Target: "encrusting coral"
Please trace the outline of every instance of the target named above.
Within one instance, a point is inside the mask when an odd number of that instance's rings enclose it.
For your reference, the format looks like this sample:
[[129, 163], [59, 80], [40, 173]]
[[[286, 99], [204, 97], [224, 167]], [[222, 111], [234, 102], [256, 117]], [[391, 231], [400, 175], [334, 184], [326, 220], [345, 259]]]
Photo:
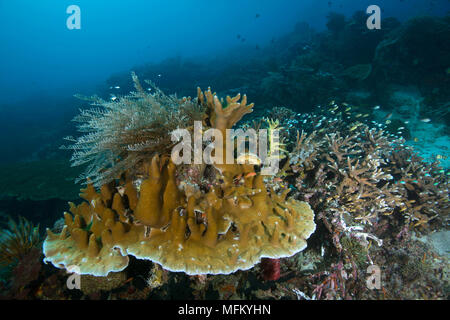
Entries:
[[[77, 206], [71, 204], [70, 213], [65, 213], [65, 226], [60, 234], [55, 234], [49, 230], [44, 245], [45, 260], [58, 267], [82, 274], [105, 276], [109, 273], [123, 270], [129, 263], [129, 255], [159, 263], [165, 269], [172, 271], [181, 271], [191, 275], [204, 274], [228, 274], [240, 269], [245, 270], [251, 268], [264, 257], [275, 258], [290, 256], [304, 249], [308, 238], [315, 231], [314, 214], [308, 203], [286, 198], [287, 192], [279, 194], [267, 189], [260, 174], [255, 172], [255, 166], [251, 164], [221, 164], [216, 162], [209, 168], [204, 164], [196, 167], [204, 184], [192, 185], [179, 180], [183, 174], [193, 169], [195, 165], [175, 166], [165, 148], [159, 147], [152, 154], [146, 149], [143, 156], [139, 153], [133, 166], [117, 174], [114, 179], [102, 185], [98, 192], [91, 182], [80, 196], [87, 201]], [[226, 105], [209, 89], [203, 93], [199, 88], [197, 99], [169, 99], [173, 103], [177, 100], [180, 108], [188, 104], [204, 111], [203, 126], [217, 129], [224, 134], [246, 114], [252, 111], [253, 104], [247, 105], [245, 96], [226, 97]], [[147, 103], [156, 103], [161, 110], [168, 99], [160, 93], [151, 95], [142, 90], [140, 98]], [[230, 144], [224, 143], [223, 148], [215, 148], [215, 159], [223, 159]], [[129, 103], [121, 106], [132, 108]]]

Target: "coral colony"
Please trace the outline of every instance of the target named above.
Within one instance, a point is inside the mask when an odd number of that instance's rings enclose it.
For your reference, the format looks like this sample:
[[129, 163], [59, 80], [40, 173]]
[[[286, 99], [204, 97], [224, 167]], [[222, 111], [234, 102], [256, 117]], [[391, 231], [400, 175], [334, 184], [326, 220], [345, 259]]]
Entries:
[[[247, 104], [246, 96], [227, 97], [226, 104], [209, 90], [202, 92], [199, 88], [197, 99], [168, 97], [158, 90], [155, 94], [146, 93], [133, 73], [137, 93], [111, 102], [96, 101], [106, 109], [82, 113], [80, 129], [87, 129], [87, 134], [79, 138], [71, 148], [75, 150], [74, 157], [75, 164], [91, 161], [85, 178], [91, 179], [80, 196], [86, 201], [77, 206], [71, 203], [70, 213], [64, 213], [65, 224], [60, 234], [49, 231], [43, 246], [46, 261], [57, 267], [95, 276], [103, 276], [125, 269], [129, 263], [129, 256], [154, 261], [169, 271], [181, 271], [190, 275], [213, 274], [226, 274], [251, 268], [263, 258], [279, 258], [291, 256], [306, 248], [306, 241], [315, 230], [314, 215], [308, 203], [287, 197], [289, 189], [279, 194], [264, 184], [263, 176], [255, 170], [255, 165], [247, 162], [242, 164], [225, 161], [231, 143], [224, 143], [213, 150], [215, 161], [212, 165], [202, 164], [175, 165], [170, 157], [169, 138], [170, 128], [160, 125], [166, 123], [170, 126], [184, 126], [195, 130], [191, 119], [200, 118], [204, 126], [216, 129], [223, 137], [246, 114], [252, 112], [253, 104]], [[93, 182], [102, 184], [97, 191]], [[176, 118], [178, 123], [171, 121]]]

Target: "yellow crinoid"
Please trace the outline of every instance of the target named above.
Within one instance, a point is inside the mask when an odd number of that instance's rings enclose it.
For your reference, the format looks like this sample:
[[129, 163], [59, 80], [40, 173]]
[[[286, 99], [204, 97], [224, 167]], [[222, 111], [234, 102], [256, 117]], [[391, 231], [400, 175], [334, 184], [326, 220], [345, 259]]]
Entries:
[[264, 118], [264, 120], [267, 124], [269, 148], [268, 151], [268, 157], [275, 157], [279, 159], [284, 159], [289, 152], [285, 149], [286, 145], [284, 142], [284, 138], [280, 137], [280, 131], [286, 128], [280, 126], [279, 120], [277, 118], [276, 120], [268, 118]]

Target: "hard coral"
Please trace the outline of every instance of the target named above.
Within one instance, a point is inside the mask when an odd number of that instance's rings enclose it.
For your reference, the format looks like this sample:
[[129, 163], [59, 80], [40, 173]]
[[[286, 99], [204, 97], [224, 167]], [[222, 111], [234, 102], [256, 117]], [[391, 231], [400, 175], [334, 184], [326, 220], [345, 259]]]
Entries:
[[[342, 221], [354, 220], [362, 225], [371, 225], [377, 222], [380, 217], [400, 213], [408, 224], [425, 227], [430, 222], [438, 221], [441, 225], [449, 213], [449, 205], [445, 195], [448, 188], [448, 180], [442, 170], [436, 163], [430, 164], [425, 162], [406, 146], [403, 139], [391, 136], [382, 129], [372, 127], [360, 121], [362, 114], [351, 115], [347, 112], [350, 117], [357, 118], [355, 122], [344, 122], [342, 116], [318, 114], [308, 115], [309, 135], [305, 132], [298, 136], [296, 145], [290, 155], [290, 164], [296, 178], [296, 185], [302, 197], [310, 199], [326, 213], [332, 213]], [[329, 109], [338, 114], [342, 114], [351, 107], [332, 105]]]
[[[319, 246], [317, 256], [320, 261], [327, 265], [326, 269], [310, 275], [306, 283], [310, 286], [305, 299], [349, 299], [365, 297], [368, 292], [365, 281], [367, 277], [367, 267], [371, 265], [382, 266], [382, 272], [391, 280], [383, 282], [383, 286], [377, 297], [390, 297], [400, 286], [393, 284], [401, 277], [415, 280], [411, 287], [424, 286], [432, 277], [418, 269], [417, 261], [424, 261], [430, 252], [410, 250], [408, 255], [415, 257], [405, 270], [397, 270], [399, 264], [392, 261], [391, 252], [400, 248], [416, 246], [417, 241], [411, 241], [412, 229], [417, 235], [441, 228], [447, 224], [450, 211], [448, 196], [448, 174], [436, 163], [430, 163], [419, 157], [401, 138], [386, 131], [386, 126], [368, 120], [370, 113], [365, 114], [357, 107], [346, 104], [338, 105], [333, 101], [327, 106], [318, 108], [317, 112], [301, 115], [296, 119], [280, 119], [281, 125], [288, 127], [296, 123], [302, 123], [302, 133], [298, 133], [296, 142], [291, 143], [286, 180], [295, 186], [293, 198], [307, 199], [316, 214], [319, 227], [323, 232], [316, 234]], [[411, 290], [412, 296], [443, 297], [442, 288], [437, 282], [429, 292]], [[298, 280], [297, 285], [304, 288], [305, 284]], [[439, 264], [434, 272], [440, 276]], [[369, 296], [374, 297], [377, 291], [372, 291]], [[307, 253], [314, 253], [314, 246]]]
[[[228, 274], [240, 269], [244, 270], [253, 267], [263, 257], [278, 258], [292, 255], [306, 248], [306, 239], [315, 231], [314, 214], [307, 203], [286, 198], [287, 192], [280, 194], [267, 190], [261, 175], [256, 173], [252, 164], [214, 164], [211, 170], [215, 170], [215, 181], [207, 188], [188, 189], [176, 179], [178, 168], [170, 160], [165, 148], [160, 148], [161, 156], [155, 155], [144, 158], [138, 166], [119, 173], [116, 180], [103, 185], [98, 192], [91, 183], [83, 190], [82, 197], [87, 201], [77, 206], [71, 205], [71, 214], [65, 212], [65, 227], [59, 235], [49, 232], [44, 244], [45, 260], [59, 267], [85, 274], [104, 276], [113, 271], [122, 271], [128, 264], [128, 254], [138, 258], [151, 260], [172, 271], [182, 271], [190, 275], [203, 274]], [[201, 106], [205, 111], [203, 123], [224, 133], [246, 114], [252, 111], [253, 104], [247, 105], [245, 95], [240, 101], [240, 95], [226, 99], [226, 105], [210, 90], [203, 92], [198, 88], [198, 98], [192, 104]], [[231, 144], [225, 143], [222, 149], [215, 149], [215, 157], [222, 160]], [[241, 183], [236, 184], [236, 176]]]

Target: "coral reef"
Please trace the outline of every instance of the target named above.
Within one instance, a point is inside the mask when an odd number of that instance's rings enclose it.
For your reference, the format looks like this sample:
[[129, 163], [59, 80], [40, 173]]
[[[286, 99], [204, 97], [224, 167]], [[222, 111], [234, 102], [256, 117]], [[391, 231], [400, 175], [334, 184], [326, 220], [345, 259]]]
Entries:
[[416, 86], [424, 97], [423, 104], [427, 106], [421, 110], [422, 115], [438, 121], [446, 120], [447, 125], [450, 121], [449, 104], [450, 88], [448, 71], [450, 46], [450, 20], [448, 15], [443, 17], [432, 17], [426, 16], [413, 18], [391, 32], [386, 37], [377, 47], [373, 61], [375, 78], [379, 81], [375, 83], [377, 91], [382, 92], [388, 84], [394, 83], [403, 85]]
[[[84, 111], [75, 119], [85, 136], [71, 138], [74, 164], [88, 167], [78, 180], [88, 183], [81, 195], [85, 202], [70, 205], [70, 209], [48, 234], [43, 249], [47, 263], [43, 265], [40, 248], [34, 245], [6, 262], [7, 268], [1, 269], [0, 298], [27, 299], [419, 299], [449, 299], [448, 222], [449, 142], [447, 125], [449, 120], [448, 17], [419, 17], [401, 23], [393, 18], [382, 19], [382, 30], [367, 30], [365, 12], [357, 12], [351, 17], [330, 13], [326, 31], [316, 32], [305, 23], [298, 23], [293, 32], [256, 49], [243, 44], [210, 61], [176, 58], [137, 67], [138, 73], [154, 81], [163, 91], [189, 95], [193, 83], [204, 87], [210, 84], [223, 96], [229, 94], [235, 98], [220, 99], [211, 91], [198, 91], [197, 98], [167, 96], [150, 82], [144, 87], [133, 73], [133, 82], [129, 82], [129, 72], [111, 77], [101, 97], [83, 98], [93, 102], [93, 108]], [[168, 158], [174, 143], [168, 133], [174, 129], [186, 128], [192, 133], [194, 120], [202, 121], [204, 131], [211, 128], [280, 129], [280, 143], [274, 146], [280, 153], [280, 170], [276, 176], [261, 177], [257, 165], [174, 165]], [[77, 199], [78, 187], [69, 182], [82, 168], [69, 168], [61, 161], [46, 160], [37, 162], [2, 166], [0, 173], [3, 182], [0, 195], [18, 198], [15, 202], [1, 201], [2, 220], [8, 213], [31, 214], [43, 225], [49, 225], [45, 219], [54, 220], [50, 206], [61, 212], [61, 204], [48, 202], [41, 211], [38, 203], [21, 200]], [[12, 139], [6, 133], [2, 142], [24, 158], [25, 149], [35, 151], [31, 158], [55, 156], [55, 137], [70, 130], [53, 130], [34, 136], [33, 132], [42, 127], [43, 119], [17, 130], [31, 138]], [[66, 288], [67, 272], [82, 272], [82, 290], [70, 290]], [[368, 267], [380, 267], [381, 287], [372, 289], [367, 286]], [[237, 92], [245, 92], [258, 107], [248, 104]], [[27, 247], [27, 241], [7, 242], [15, 248]], [[11, 131], [10, 116], [1, 125]], [[225, 149], [215, 151], [216, 158], [224, 158]], [[6, 150], [4, 159], [11, 160], [10, 152]], [[49, 145], [40, 146], [47, 135]]]
[[389, 82], [406, 83], [413, 83], [421, 87], [436, 86], [441, 86], [438, 82], [449, 82], [448, 77], [445, 73], [449, 61], [450, 23], [449, 17], [434, 17], [424, 16], [412, 18], [403, 25], [389, 33], [376, 49], [374, 60], [376, 72], [382, 74], [384, 79], [389, 79]]
[[[406, 223], [418, 227], [443, 226], [449, 213], [450, 207], [446, 198], [448, 187], [448, 179], [438, 163], [427, 163], [405, 144], [404, 139], [390, 135], [381, 128], [366, 120], [363, 114], [351, 111], [351, 107], [332, 103], [321, 112], [300, 117], [300, 121], [309, 123], [302, 127], [305, 131], [298, 135], [294, 148], [289, 157], [290, 165], [296, 177], [295, 185], [300, 193], [300, 197], [318, 205], [324, 211], [331, 213], [342, 222], [343, 229], [350, 228], [345, 226], [346, 216], [351, 216], [362, 224], [372, 224], [382, 215], [389, 216], [397, 213], [404, 218]], [[343, 117], [349, 117], [349, 121], [343, 121]], [[331, 121], [327, 120], [331, 116], [335, 117]]]
[[[176, 181], [179, 171], [191, 169], [181, 166], [177, 167], [170, 161], [164, 144], [158, 151], [162, 154], [150, 156], [149, 150], [143, 148], [134, 158], [141, 161], [133, 167], [119, 172], [113, 181], [103, 185], [98, 192], [92, 183], [80, 195], [87, 201], [77, 206], [71, 204], [70, 213], [65, 213], [65, 227], [59, 235], [49, 231], [44, 246], [45, 261], [50, 262], [57, 267], [83, 274], [102, 276], [125, 269], [129, 262], [128, 255], [154, 261], [169, 271], [182, 271], [188, 274], [226, 274], [251, 268], [263, 257], [277, 258], [290, 256], [304, 249], [308, 238], [315, 231], [314, 214], [307, 203], [287, 198], [287, 192], [280, 194], [266, 189], [261, 174], [254, 172], [254, 164], [227, 164], [223, 161], [213, 163], [213, 174], [209, 174], [209, 188], [203, 188]], [[227, 97], [226, 105], [210, 90], [203, 92], [199, 89], [197, 99], [186, 99], [177, 102], [183, 109], [188, 104], [204, 110], [204, 124], [225, 133], [226, 129], [232, 128], [244, 115], [252, 111], [253, 104], [247, 105], [246, 96]], [[159, 109], [166, 103], [175, 101], [164, 97], [159, 92], [157, 103], [154, 96], [146, 103], [157, 104]], [[216, 148], [214, 158], [224, 159], [227, 148], [232, 148], [231, 143], [225, 143], [222, 148]], [[119, 101], [120, 106], [134, 110], [134, 106]], [[106, 114], [100, 122], [114, 121]], [[117, 168], [113, 167], [108, 171], [117, 172]], [[104, 136], [97, 136], [97, 140], [102, 140]], [[150, 141], [147, 145], [157, 146]]]
[[[434, 299], [445, 297], [446, 280], [440, 283], [438, 279], [448, 273], [445, 268], [446, 258], [439, 256], [422, 243], [412, 239], [411, 234], [426, 234], [444, 227], [448, 224], [450, 209], [448, 198], [448, 174], [436, 163], [424, 162], [403, 139], [385, 131], [387, 126], [371, 121], [356, 108], [347, 104], [341, 105], [332, 102], [313, 113], [300, 115], [296, 118], [279, 118], [281, 126], [295, 126], [299, 122], [303, 131], [290, 144], [289, 165], [280, 184], [290, 184], [295, 197], [308, 201], [316, 214], [318, 227], [317, 239], [318, 253], [312, 248], [300, 255], [310, 255], [306, 261], [302, 258], [301, 265], [308, 263], [315, 272], [299, 267], [293, 258], [289, 258], [285, 263], [293, 264], [288, 268], [297, 274], [285, 287], [279, 287], [274, 291], [259, 291], [258, 296], [268, 298], [279, 298], [287, 294], [296, 299], [364, 299], [368, 298], [387, 299], [402, 297], [418, 298], [429, 297]], [[383, 280], [380, 290], [369, 291], [365, 285], [366, 269], [371, 265], [382, 266]], [[402, 256], [408, 258], [402, 261], [388, 258], [394, 252], [402, 252]], [[433, 290], [422, 284], [433, 282]], [[402, 285], [406, 286], [400, 294], [398, 287]]]
[[110, 274], [106, 277], [97, 277], [89, 275], [81, 275], [80, 283], [81, 285], [81, 291], [86, 295], [93, 296], [101, 291], [105, 291], [107, 292], [112, 290], [123, 286], [127, 279], [127, 276], [125, 272], [115, 272]]
[[[138, 230], [137, 240], [130, 241], [130, 247], [139, 248], [140, 240], [150, 244], [154, 235], [167, 252], [182, 258], [193, 245], [188, 242], [198, 226], [206, 231], [210, 225], [203, 207], [196, 201], [195, 215], [189, 215], [189, 199], [178, 202], [180, 209], [165, 228], [146, 228], [145, 223], [134, 217], [136, 210], [124, 210], [137, 207], [142, 191], [152, 184], [162, 185], [158, 199], [167, 199], [166, 189], [171, 187], [169, 182], [173, 169], [177, 195], [189, 195], [203, 202], [209, 194], [207, 190], [221, 190], [225, 195], [225, 178], [217, 168], [204, 169], [192, 166], [179, 166], [174, 169], [167, 157], [154, 155], [151, 163], [144, 165], [138, 183], [123, 173], [120, 178], [96, 191], [91, 183], [81, 194], [86, 201], [78, 206], [71, 205], [72, 214], [66, 214], [65, 237], [53, 234], [47, 238], [48, 243], [58, 244], [62, 254], [72, 244], [84, 269], [83, 258], [101, 265], [107, 264], [103, 254], [103, 234], [110, 238], [115, 249], [108, 252], [127, 252], [127, 268], [120, 272], [109, 272], [107, 277], [82, 276], [81, 286], [88, 278], [90, 291], [66, 290], [64, 285], [67, 277], [63, 270], [34, 264], [33, 270], [40, 270], [9, 293], [11, 297], [49, 299], [299, 299], [448, 299], [448, 256], [430, 246], [433, 236], [448, 223], [448, 174], [435, 163], [424, 162], [401, 137], [388, 133], [386, 125], [380, 125], [355, 106], [333, 102], [309, 114], [297, 114], [286, 108], [275, 108], [266, 114], [271, 120], [258, 119], [242, 123], [241, 128], [262, 126], [276, 123], [287, 130], [283, 133], [287, 155], [277, 176], [263, 179], [265, 187], [290, 194], [287, 203], [306, 199], [316, 214], [317, 230], [310, 238], [306, 249], [292, 256], [273, 260], [262, 258], [261, 263], [248, 270], [238, 270], [231, 274], [189, 274], [168, 271], [167, 261], [158, 264], [134, 258], [125, 245], [125, 239]], [[84, 250], [80, 249], [74, 225], [79, 225], [87, 238], [95, 239], [91, 234], [100, 234], [97, 244], [100, 251], [97, 256], [88, 256], [95, 246], [88, 243]], [[368, 266], [380, 266], [381, 284], [380, 289], [368, 289], [367, 284]], [[176, 222], [179, 227], [179, 239], [183, 239], [181, 250], [176, 242], [175, 248], [164, 242], [164, 235], [175, 235], [167, 232]], [[148, 223], [164, 223], [164, 215], [144, 210], [141, 218]], [[227, 238], [221, 235], [213, 247], [200, 247], [199, 259], [212, 248], [218, 252]], [[232, 190], [242, 190], [246, 179], [233, 177], [228, 186]], [[107, 232], [99, 232], [103, 227], [100, 217], [114, 217], [114, 223], [109, 222]], [[266, 192], [266, 200], [281, 199], [273, 192]], [[156, 212], [162, 212], [167, 204], [161, 201]], [[222, 172], [241, 172], [233, 168], [224, 168]], [[109, 286], [108, 278], [120, 279]], [[159, 172], [159, 179], [152, 179], [154, 172]], [[57, 226], [54, 231], [62, 234], [61, 227]], [[242, 208], [241, 214], [249, 211]], [[210, 122], [208, 115], [205, 124]]]

